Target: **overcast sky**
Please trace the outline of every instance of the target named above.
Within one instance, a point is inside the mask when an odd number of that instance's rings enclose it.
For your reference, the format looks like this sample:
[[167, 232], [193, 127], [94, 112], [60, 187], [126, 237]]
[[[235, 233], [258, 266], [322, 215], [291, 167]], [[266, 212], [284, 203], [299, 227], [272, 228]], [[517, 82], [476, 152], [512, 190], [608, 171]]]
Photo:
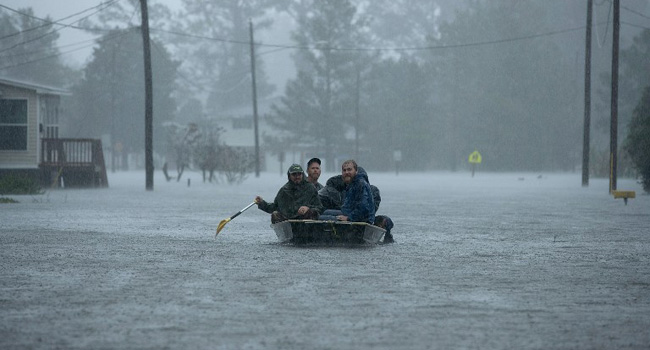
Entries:
[[[103, 0], [2, 0], [2, 5], [15, 9], [30, 7], [34, 10], [36, 16], [43, 18], [47, 16], [56, 21], [99, 5]], [[63, 61], [76, 68], [81, 68], [88, 60], [92, 52], [94, 36], [88, 34], [81, 30], [72, 28], [61, 28], [58, 43]], [[283, 90], [284, 82], [295, 75], [295, 70], [289, 58], [290, 51], [284, 50], [263, 56], [271, 83], [276, 85], [279, 91]], [[623, 27], [622, 35], [626, 34], [625, 30], [634, 30], [635, 33], [648, 26], [648, 11], [650, 7], [650, 0], [625, 0], [621, 6], [624, 11], [622, 18], [627, 25]], [[289, 34], [290, 26], [287, 19], [277, 19], [275, 29], [269, 32], [256, 34], [256, 41], [278, 44], [289, 44]], [[609, 19], [608, 7], [602, 5], [594, 7], [594, 17], [597, 23]], [[154, 2], [164, 4], [174, 11], [180, 10], [181, 0], [150, 0], [150, 3]], [[87, 12], [63, 21], [61, 23], [71, 23], [91, 13]], [[582, 17], [578, 22], [572, 23], [577, 25], [583, 22]], [[596, 30], [596, 35], [607, 29]]]
[[[52, 20], [57, 21], [101, 4], [103, 0], [3, 0], [1, 4], [16, 10], [22, 8], [31, 7], [37, 17], [44, 18], [49, 15]], [[82, 68], [91, 55], [95, 37], [81, 30], [72, 28], [63, 28], [59, 29], [60, 36], [58, 43], [63, 61], [76, 68]], [[273, 68], [267, 70], [270, 81], [279, 89], [275, 92], [283, 90], [284, 83], [295, 74], [295, 70], [290, 62], [289, 51], [283, 50], [263, 57], [266, 65]], [[288, 28], [281, 26], [288, 22], [284, 20], [278, 20], [272, 32], [260, 33], [256, 36], [256, 41], [269, 42], [270, 37], [275, 44], [287, 44], [289, 39]], [[167, 5], [173, 12], [180, 11], [181, 0], [156, 0], [155, 2]], [[93, 12], [88, 12], [62, 21], [62, 23], [70, 24], [84, 16], [88, 15]]]
[[[37, 17], [44, 18], [49, 15], [52, 20], [56, 21], [74, 14], [101, 4], [103, 0], [86, 0], [82, 1], [78, 0], [3, 0], [2, 4], [13, 9], [17, 10], [21, 8], [31, 7]], [[58, 42], [60, 49], [63, 54], [62, 58], [67, 62], [77, 66], [82, 66], [91, 54], [92, 50], [94, 36], [88, 34], [81, 30], [72, 28], [63, 28], [59, 31], [60, 35]], [[160, 0], [156, 1], [167, 5], [174, 10], [179, 6], [181, 0]], [[62, 21], [62, 23], [70, 24], [84, 16], [90, 14], [90, 12]]]

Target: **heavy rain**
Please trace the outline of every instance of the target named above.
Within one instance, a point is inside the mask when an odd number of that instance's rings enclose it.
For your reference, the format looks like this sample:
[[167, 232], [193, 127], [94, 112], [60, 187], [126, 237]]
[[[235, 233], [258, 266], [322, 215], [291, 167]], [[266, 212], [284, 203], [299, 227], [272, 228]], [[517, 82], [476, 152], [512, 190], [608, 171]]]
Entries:
[[[647, 349], [650, 345], [650, 197], [649, 146], [650, 134], [650, 3], [642, 0], [461, 1], [345, 0], [274, 1], [122, 0], [44, 3], [36, 0], [13, 0], [0, 3], [0, 343], [2, 349], [62, 348], [371, 349], [594, 349]], [[292, 163], [306, 169], [312, 157], [322, 160], [321, 184], [341, 173], [345, 159], [355, 159], [382, 195], [376, 215], [391, 217], [393, 242], [343, 244], [279, 242], [268, 214], [250, 203], [259, 195], [271, 203], [281, 187], [292, 182]]]

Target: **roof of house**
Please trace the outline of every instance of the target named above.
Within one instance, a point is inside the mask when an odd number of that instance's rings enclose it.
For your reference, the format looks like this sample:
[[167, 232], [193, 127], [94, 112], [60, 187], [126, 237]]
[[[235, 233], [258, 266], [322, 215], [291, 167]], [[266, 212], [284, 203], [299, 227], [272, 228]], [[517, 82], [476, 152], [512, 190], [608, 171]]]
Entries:
[[0, 77], [0, 84], [1, 84], [32, 90], [39, 94], [62, 95], [68, 95], [71, 93], [67, 90], [62, 88], [55, 87], [23, 81], [13, 79], [4, 77]]

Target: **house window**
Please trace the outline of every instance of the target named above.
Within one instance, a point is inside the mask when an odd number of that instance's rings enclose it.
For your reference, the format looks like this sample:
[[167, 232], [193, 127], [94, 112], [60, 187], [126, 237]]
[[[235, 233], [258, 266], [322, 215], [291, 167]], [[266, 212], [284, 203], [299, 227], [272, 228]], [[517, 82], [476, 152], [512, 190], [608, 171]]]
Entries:
[[43, 117], [43, 121], [45, 126], [45, 133], [44, 138], [58, 138], [58, 134], [59, 128], [58, 124], [59, 110], [59, 98], [42, 96], [40, 100], [41, 103], [40, 108], [40, 113]]
[[27, 100], [9, 99], [0, 99], [0, 150], [27, 150]]

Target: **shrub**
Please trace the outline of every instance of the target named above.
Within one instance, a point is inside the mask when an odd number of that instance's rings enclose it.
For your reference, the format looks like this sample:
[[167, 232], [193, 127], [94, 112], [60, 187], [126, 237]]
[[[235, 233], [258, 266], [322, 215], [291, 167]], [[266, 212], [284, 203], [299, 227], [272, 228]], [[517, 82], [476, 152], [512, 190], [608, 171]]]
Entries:
[[0, 194], [12, 194], [16, 195], [25, 194], [43, 194], [40, 184], [32, 178], [27, 176], [7, 175], [0, 178]]
[[633, 112], [633, 116], [629, 126], [629, 132], [625, 141], [624, 148], [631, 160], [635, 168], [641, 177], [641, 182], [645, 192], [650, 193], [650, 87], [646, 87], [642, 96], [641, 100]]

